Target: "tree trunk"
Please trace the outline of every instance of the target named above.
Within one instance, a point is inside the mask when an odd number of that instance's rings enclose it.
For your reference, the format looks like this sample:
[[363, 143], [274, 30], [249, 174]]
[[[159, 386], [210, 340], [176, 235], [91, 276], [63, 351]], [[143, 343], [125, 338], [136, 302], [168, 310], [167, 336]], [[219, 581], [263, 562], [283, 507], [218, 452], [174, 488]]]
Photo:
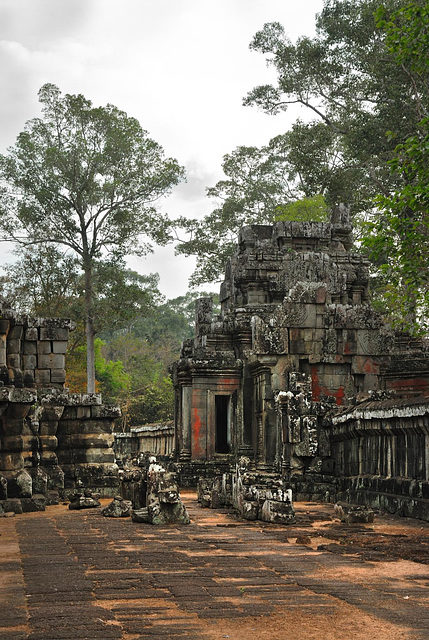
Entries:
[[85, 312], [86, 316], [85, 323], [87, 354], [87, 393], [95, 393], [95, 358], [94, 339], [93, 304], [92, 268], [89, 258], [85, 263], [84, 269], [85, 275]]

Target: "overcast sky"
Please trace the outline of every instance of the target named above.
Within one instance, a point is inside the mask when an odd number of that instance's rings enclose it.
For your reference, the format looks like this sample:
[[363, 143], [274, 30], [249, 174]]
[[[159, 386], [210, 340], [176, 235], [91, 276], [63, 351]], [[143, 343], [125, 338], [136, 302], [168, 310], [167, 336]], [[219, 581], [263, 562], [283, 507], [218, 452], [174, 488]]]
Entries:
[[[168, 0], [0, 0], [0, 153], [5, 153], [27, 121], [40, 114], [37, 92], [45, 82], [55, 83], [63, 93], [82, 93], [97, 106], [111, 103], [139, 120], [145, 130], [186, 168], [188, 181], [176, 189], [161, 207], [172, 215], [202, 216], [214, 207], [205, 194], [205, 188], [214, 185], [222, 176], [221, 167], [222, 157], [239, 145], [262, 145], [275, 135], [285, 131], [293, 118], [287, 115], [270, 117], [252, 108], [242, 106], [242, 97], [257, 84], [267, 83], [273, 79], [272, 70], [267, 69], [262, 55], [249, 50], [248, 46], [253, 36], [266, 22], [277, 21], [282, 23], [293, 41], [300, 35], [314, 35], [315, 14], [323, 8], [322, 0]], [[161, 277], [160, 289], [169, 298], [186, 293], [188, 278], [193, 269], [193, 260], [175, 257], [172, 248], [165, 248], [143, 261], [132, 260], [131, 266], [141, 272], [159, 272]]]

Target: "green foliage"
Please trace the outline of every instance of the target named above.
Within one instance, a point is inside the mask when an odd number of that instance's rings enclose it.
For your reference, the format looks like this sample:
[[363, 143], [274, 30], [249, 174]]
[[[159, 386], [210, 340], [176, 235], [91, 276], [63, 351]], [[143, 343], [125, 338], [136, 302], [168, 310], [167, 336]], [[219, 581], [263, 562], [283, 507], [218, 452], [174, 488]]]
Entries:
[[[426, 2], [410, 2], [389, 17], [383, 7], [378, 10], [378, 24], [386, 33], [386, 42], [392, 55], [400, 67], [409, 75], [409, 95], [413, 95], [416, 112], [424, 117], [414, 126], [414, 132], [395, 148], [395, 154], [389, 163], [392, 175], [396, 181], [396, 187], [388, 196], [380, 195], [378, 199], [379, 216], [368, 224], [369, 233], [364, 242], [373, 257], [379, 262], [382, 273], [389, 284], [390, 300], [395, 312], [393, 316], [396, 325], [417, 333], [428, 330], [429, 292], [429, 121], [427, 115], [427, 100], [420, 87], [428, 86], [429, 76], [429, 8]], [[390, 137], [397, 141], [396, 135], [389, 133]]]
[[[106, 331], [102, 334], [105, 341], [102, 353], [107, 362], [120, 362], [129, 379], [129, 385], [125, 395], [121, 389], [115, 397], [113, 392], [111, 398], [121, 405], [123, 414], [123, 424], [125, 428], [152, 422], [168, 420], [172, 418], [174, 410], [174, 392], [169, 376], [169, 367], [179, 356], [182, 341], [193, 335], [194, 306], [197, 298], [211, 295], [204, 292], [188, 292], [186, 295], [155, 305], [149, 314], [136, 318], [126, 331]], [[97, 378], [103, 381], [101, 376], [97, 367]]]
[[131, 400], [127, 408], [126, 421], [128, 427], [137, 426], [148, 423], [168, 421], [172, 419], [174, 414], [174, 389], [171, 380], [165, 376], [158, 385], [151, 384], [140, 390], [139, 394], [134, 396]]
[[103, 395], [105, 401], [109, 402], [113, 400], [117, 400], [118, 396], [126, 394], [129, 389], [131, 381], [131, 375], [125, 372], [123, 363], [119, 361], [106, 360], [102, 353], [102, 349], [106, 344], [99, 338], [95, 338], [95, 364], [96, 378], [100, 383], [100, 390]]
[[304, 198], [295, 202], [277, 208], [275, 219], [279, 221], [283, 220], [296, 221], [315, 221], [326, 222], [329, 218], [329, 211], [324, 198], [321, 194], [310, 198]]
[[18, 257], [17, 261], [10, 265], [4, 267], [5, 274], [1, 279], [3, 294], [8, 300], [13, 308], [23, 313], [45, 317], [74, 317], [73, 307], [76, 300], [81, 294], [80, 270], [75, 257], [65, 254], [52, 245], [38, 245], [25, 248], [19, 247], [15, 252]]
[[[121, 398], [125, 397], [129, 390], [131, 379], [130, 375], [125, 371], [123, 363], [120, 361], [107, 360], [103, 355], [102, 351], [106, 343], [97, 337], [94, 342], [95, 352], [96, 387], [97, 391], [102, 393], [104, 401], [121, 403]], [[86, 345], [80, 345], [73, 350], [68, 352], [66, 361], [67, 379], [67, 384], [72, 392], [81, 392], [85, 377]]]

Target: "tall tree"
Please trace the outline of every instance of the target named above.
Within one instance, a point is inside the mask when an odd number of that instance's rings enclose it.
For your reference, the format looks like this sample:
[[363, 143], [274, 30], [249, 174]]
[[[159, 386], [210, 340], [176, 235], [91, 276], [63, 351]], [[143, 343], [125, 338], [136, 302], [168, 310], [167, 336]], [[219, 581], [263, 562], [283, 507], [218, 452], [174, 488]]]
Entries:
[[45, 84], [38, 93], [42, 106], [42, 117], [29, 121], [8, 154], [0, 157], [0, 223], [4, 238], [12, 239], [26, 245], [51, 244], [75, 254], [84, 275], [88, 392], [95, 392], [94, 343], [94, 263], [118, 263], [126, 254], [136, 253], [143, 254], [151, 250], [151, 242], [165, 244], [169, 239], [169, 220], [155, 209], [155, 203], [184, 177], [184, 172], [175, 159], [165, 158], [161, 146], [151, 139], [136, 120], [114, 106], [96, 107], [82, 95], [63, 95], [55, 85]]
[[[390, 16], [383, 6], [377, 11], [378, 25], [386, 35], [386, 44], [392, 57], [408, 78], [408, 95], [415, 110], [415, 117], [420, 121], [408, 137], [397, 145], [393, 159], [389, 162], [393, 177], [397, 180], [396, 188], [387, 196], [381, 195], [378, 200], [380, 216], [369, 223], [369, 235], [364, 242], [380, 262], [382, 269], [390, 283], [389, 292], [397, 323], [412, 331], [427, 331], [429, 327], [429, 144], [429, 104], [427, 98], [429, 87], [429, 9], [427, 2], [414, 1], [408, 3]], [[395, 141], [399, 140], [393, 131], [388, 134]]]
[[[260, 149], [238, 149], [224, 158], [225, 179], [207, 192], [220, 203], [200, 224], [196, 221], [183, 224], [193, 233], [190, 240], [178, 249], [185, 253], [196, 253], [198, 257], [197, 280], [216, 271], [216, 256], [230, 253], [233, 245], [223, 242], [222, 237], [234, 237], [241, 224], [269, 223], [276, 219], [277, 208], [301, 198], [323, 195], [329, 206], [347, 201], [353, 214], [375, 213], [374, 200], [380, 193], [388, 197], [406, 177], [390, 171], [388, 163], [395, 153], [395, 147], [414, 133], [421, 118], [418, 106], [429, 102], [429, 88], [425, 74], [412, 76], [415, 89], [411, 90], [409, 70], [398, 63], [385, 41], [385, 33], [376, 26], [375, 14], [380, 0], [325, 0], [323, 10], [317, 17], [315, 38], [302, 37], [292, 44], [282, 25], [276, 22], [267, 24], [253, 38], [251, 49], [264, 55], [277, 74], [276, 83], [255, 87], [244, 100], [245, 106], [255, 106], [270, 114], [279, 116], [293, 105], [301, 107], [302, 116], [288, 131]], [[403, 0], [384, 0], [386, 19], [408, 3]], [[424, 7], [424, 0], [416, 3]]]

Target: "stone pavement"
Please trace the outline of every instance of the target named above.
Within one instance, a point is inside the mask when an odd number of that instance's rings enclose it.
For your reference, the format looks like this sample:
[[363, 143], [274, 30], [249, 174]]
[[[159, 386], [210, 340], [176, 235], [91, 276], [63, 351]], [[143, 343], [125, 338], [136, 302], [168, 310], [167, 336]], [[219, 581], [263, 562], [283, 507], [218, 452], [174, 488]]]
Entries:
[[429, 565], [406, 561], [367, 562], [358, 554], [339, 554], [311, 547], [304, 538], [302, 545], [288, 538], [289, 527], [239, 521], [228, 511], [201, 510], [193, 493], [182, 495], [191, 516], [190, 526], [155, 526], [134, 523], [129, 519], [103, 518], [99, 509], [75, 512], [61, 506], [48, 507], [47, 511], [0, 519], [0, 640], [62, 640], [71, 639], [172, 640], [263, 639], [286, 640], [290, 638], [328, 640], [338, 638], [389, 640], [429, 638]]

